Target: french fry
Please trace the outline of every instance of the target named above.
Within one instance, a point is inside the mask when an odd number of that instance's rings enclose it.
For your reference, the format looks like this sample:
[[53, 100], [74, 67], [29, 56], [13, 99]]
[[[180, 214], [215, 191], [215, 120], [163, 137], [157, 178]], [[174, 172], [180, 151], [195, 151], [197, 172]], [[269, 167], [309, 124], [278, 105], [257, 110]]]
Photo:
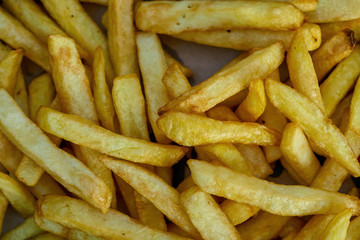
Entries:
[[348, 110], [350, 109], [350, 105], [352, 100], [353, 94], [350, 94], [344, 98], [337, 106], [334, 112], [330, 118], [332, 120], [333, 124], [339, 127], [342, 121], [343, 114], [345, 113], [346, 109]]
[[321, 96], [317, 77], [312, 61], [311, 57], [309, 53], [306, 48], [305, 42], [301, 32], [297, 31], [293, 39], [289, 50], [287, 54], [287, 62], [291, 81], [295, 89], [307, 97], [316, 104], [321, 111], [325, 112], [324, 104]]
[[69, 230], [68, 239], [71, 240], [84, 240], [82, 239], [91, 240], [104, 240], [104, 238], [99, 237], [89, 234], [85, 232], [80, 231], [76, 229], [71, 229]]
[[[27, 118], [22, 112], [11, 97], [7, 93], [4, 89], [0, 89], [0, 98], [2, 103], [0, 107], [0, 128], [11, 140], [18, 148], [42, 167], [59, 182], [70, 191], [90, 202], [92, 204], [102, 209], [103, 212], [106, 212], [111, 202], [111, 194], [103, 181], [98, 178], [78, 160], [70, 155], [55, 147], [55, 146], [32, 121]], [[15, 121], [17, 124], [17, 129], [12, 128]]]
[[53, 221], [51, 221], [43, 216], [40, 211], [36, 210], [34, 216], [34, 220], [37, 226], [46, 231], [65, 238], [68, 238], [69, 233], [70, 229], [60, 224]]
[[340, 31], [332, 36], [332, 37], [322, 44], [323, 45], [312, 54], [312, 60], [316, 73], [319, 82], [321, 82], [328, 73], [332, 70], [334, 66], [340, 62], [349, 55], [352, 51], [356, 43], [356, 39], [354, 37], [354, 32], [348, 29], [343, 29], [345, 30]]
[[136, 206], [136, 202], [135, 198], [134, 189], [121, 178], [119, 176], [115, 175], [115, 177], [117, 184], [122, 196], [130, 216], [135, 219], [139, 219], [138, 211], [137, 210]]
[[30, 239], [31, 240], [63, 240], [65, 239], [60, 236], [50, 233], [44, 233], [39, 235], [38, 235]]
[[359, 225], [360, 227], [360, 217], [357, 217], [352, 220], [351, 221], [347, 231], [346, 240], [355, 240], [359, 238], [360, 236]]
[[169, 102], [169, 97], [166, 89], [162, 81], [162, 78], [165, 72], [167, 67], [163, 49], [162, 48], [161, 43], [157, 35], [152, 33], [138, 32], [136, 35], [137, 48], [138, 52], [139, 62], [141, 72], [143, 79], [144, 91], [146, 99], [147, 105], [147, 112], [150, 123], [155, 135], [157, 142], [162, 143], [169, 143], [170, 141], [161, 130], [157, 126], [156, 122], [159, 117], [157, 113], [158, 109]]
[[48, 12], [66, 33], [71, 37], [82, 47], [90, 54], [94, 54], [95, 50], [99, 45], [103, 48], [105, 57], [106, 67], [106, 76], [109, 87], [112, 87], [112, 81], [114, 76], [114, 72], [112, 66], [109, 55], [109, 49], [108, 51], [107, 41], [104, 35], [100, 29], [92, 19], [88, 15], [78, 1], [72, 0], [59, 1], [55, 0], [42, 0], [43, 5]]
[[[185, 191], [191, 187], [195, 185], [195, 184], [192, 179], [190, 174], [189, 176], [188, 176], [177, 186], [176, 190], [180, 193], [184, 192]], [[200, 157], [199, 159], [201, 159]]]
[[184, 65], [176, 59], [169, 54], [168, 52], [164, 51], [164, 54], [166, 62], [168, 67], [174, 63], [178, 64], [180, 68], [187, 78], [193, 76], [193, 71]]
[[[296, 216], [318, 214], [329, 214], [338, 213], [347, 208], [351, 209], [355, 215], [359, 213], [359, 199], [339, 193], [325, 191], [303, 186], [294, 186], [280, 185], [263, 180], [241, 174], [221, 166], [214, 166], [209, 163], [203, 162], [196, 160], [189, 160], [188, 162], [194, 182], [203, 190], [209, 193], [232, 200], [250, 204], [258, 207], [267, 212], [284, 216]], [[317, 196], [315, 199], [313, 196]]]
[[[207, 80], [198, 85], [191, 88], [190, 90], [179, 97], [174, 99], [158, 110], [160, 114], [170, 110], [180, 110], [186, 112], [196, 112], [201, 113], [206, 111], [231, 96], [239, 92], [247, 87], [251, 79], [258, 78], [264, 78], [274, 71], [281, 63], [284, 58], [284, 53], [283, 46], [280, 42], [263, 49], [255, 52], [248, 57], [229, 68], [221, 72], [219, 72]], [[252, 69], [250, 73], [249, 69]]]
[[329, 223], [334, 217], [334, 215], [319, 215], [312, 217], [293, 239], [294, 240], [310, 240], [321, 239], [321, 236], [323, 232], [326, 228]]
[[[3, 222], [5, 215], [8, 205], [8, 201], [5, 195], [1, 192], [0, 193], [0, 229], [3, 229]], [[0, 233], [1, 235], [1, 230]]]
[[170, 185], [172, 185], [173, 179], [173, 169], [170, 167], [155, 167], [155, 173], [160, 177], [166, 182]]
[[27, 239], [42, 233], [45, 231], [41, 229], [35, 224], [34, 219], [34, 217], [28, 217], [23, 223], [19, 225], [15, 228], [8, 232], [3, 235], [1, 239], [6, 240], [19, 239]]
[[64, 191], [61, 187], [49, 174], [45, 173], [44, 173], [39, 180], [35, 186], [31, 187], [29, 187], [30, 191], [34, 194], [36, 198], [39, 198], [44, 195], [54, 194], [57, 195], [66, 195]]
[[171, 222], [170, 222], [167, 227], [168, 232], [174, 233], [180, 236], [187, 237], [187, 238], [191, 238], [191, 235], [186, 232], [180, 228], [175, 224]]
[[290, 219], [292, 217], [275, 215], [265, 212], [260, 212], [259, 214], [248, 221], [236, 227], [242, 237], [245, 239], [253, 240], [254, 239], [271, 239], [275, 238]]
[[[211, 46], [241, 50], [250, 50], [256, 48], [264, 48], [279, 41], [283, 42], [285, 50], [288, 50], [292, 39], [295, 33], [295, 30], [287, 31], [275, 31], [267, 30], [245, 29], [232, 29], [234, 30], [194, 31], [188, 31], [172, 35], [170, 36], [183, 40]], [[319, 26], [315, 24], [304, 23], [301, 28], [307, 48], [310, 51], [317, 49], [321, 43], [321, 30]]]
[[21, 68], [19, 68], [17, 76], [17, 80], [15, 88], [14, 98], [17, 103], [22, 109], [26, 115], [29, 115], [29, 111], [28, 94], [26, 85], [24, 77]]
[[105, 165], [124, 180], [148, 200], [173, 222], [182, 229], [189, 233], [194, 237], [198, 238], [199, 234], [191, 222], [189, 218], [183, 209], [180, 202], [180, 194], [163, 180], [152, 172], [146, 169], [129, 162], [119, 160], [115, 160], [103, 155], [100, 159]]
[[241, 1], [183, 1], [179, 2], [171, 1], [156, 1], [152, 2], [141, 2], [137, 9], [135, 18], [137, 27], [141, 30], [165, 34], [176, 34], [184, 31], [215, 30], [220, 30], [248, 28], [276, 30], [292, 30], [301, 26], [304, 20], [303, 13], [290, 4], [278, 2], [263, 2]]
[[322, 235], [322, 239], [327, 240], [333, 239], [337, 239], [341, 240], [341, 239], [345, 240], [346, 239], [347, 231], [348, 228], [350, 223], [350, 219], [352, 215], [350, 209], [345, 209], [345, 210], [336, 215], [329, 223], [325, 229]]
[[350, 128], [358, 134], [360, 134], [360, 129], [358, 125], [359, 123], [360, 125], [360, 112], [358, 109], [360, 106], [360, 85], [359, 81], [357, 81], [353, 94], [350, 107], [350, 113], [348, 125], [348, 128]]
[[230, 221], [234, 226], [238, 225], [244, 222], [256, 214], [257, 214], [260, 209], [257, 207], [246, 204], [244, 204], [239, 202], [228, 200], [226, 200], [222, 202], [220, 206], [222, 210], [226, 215]]
[[264, 83], [262, 79], [254, 79], [250, 81], [249, 86], [249, 91], [247, 96], [236, 110], [235, 113], [242, 121], [249, 122], [254, 122], [261, 116], [265, 109], [266, 105], [266, 98], [264, 86]]
[[2, 61], [13, 49], [4, 43], [2, 42], [0, 42], [0, 61]]
[[281, 165], [284, 167], [293, 180], [295, 180], [298, 184], [307, 186], [308, 185], [298, 174], [294, 169], [287, 161], [284, 157], [281, 157], [280, 160]]
[[250, 144], [269, 145], [278, 144], [280, 139], [279, 134], [273, 130], [256, 123], [243, 123], [227, 121], [220, 121], [208, 118], [204, 116], [173, 111], [169, 111], [160, 117], [157, 122], [159, 129], [163, 131], [170, 139], [184, 146], [191, 146], [208, 144], [225, 142]]
[[291, 239], [304, 227], [305, 223], [301, 218], [297, 217], [292, 217], [281, 230], [279, 233], [279, 237], [287, 239]]
[[357, 177], [360, 173], [360, 166], [353, 152], [346, 139], [337, 128], [328, 121], [328, 119], [320, 109], [312, 102], [307, 98], [301, 95], [294, 90], [285, 85], [269, 79], [268, 78], [265, 82], [266, 91], [271, 101], [274, 105], [277, 108], [286, 116], [291, 120], [299, 125], [309, 139], [313, 141], [314, 144], [347, 169], [348, 169], [350, 173]]
[[162, 145], [138, 139], [127, 137], [113, 133], [85, 119], [75, 115], [71, 115], [58, 112], [49, 108], [41, 107], [38, 112], [37, 117], [37, 122], [42, 129], [57, 136], [61, 136], [68, 141], [93, 149], [108, 155], [136, 162], [159, 166], [171, 166], [182, 158], [188, 150], [188, 148], [168, 145]]
[[221, 102], [217, 105], [215, 106], [224, 106], [232, 108], [239, 106], [241, 102], [245, 99], [248, 93], [248, 89], [247, 88], [234, 95]]
[[177, 63], [170, 64], [162, 79], [162, 81], [164, 84], [171, 98], [175, 98], [190, 90], [191, 86], [183, 71], [182, 71], [180, 67]]
[[358, 40], [360, 36], [360, 18], [359, 18], [347, 21], [339, 21], [321, 24], [320, 23], [322, 41], [325, 42], [339, 32], [346, 29], [349, 29], [353, 31], [355, 39], [358, 41]]
[[[221, 209], [215, 201], [210, 194], [202, 191], [196, 186], [187, 190], [181, 194], [181, 202], [185, 209], [191, 221], [194, 225], [199, 231], [201, 235], [204, 239], [241, 239], [239, 234]], [[208, 217], [210, 214], [211, 218]]]
[[314, 154], [304, 134], [301, 129], [297, 124], [293, 123], [288, 123], [284, 130], [280, 146], [283, 155], [287, 162], [294, 170], [299, 177], [302, 178], [306, 185], [310, 185], [313, 179], [317, 173], [320, 168], [320, 164], [318, 160]]
[[17, 50], [11, 51], [8, 56], [3, 59], [0, 63], [0, 76], [1, 74], [0, 86], [8, 91], [10, 95], [14, 95], [17, 82], [18, 71], [20, 67], [24, 52], [21, 48]]
[[31, 159], [27, 156], [23, 156], [22, 160], [21, 161], [16, 170], [15, 175], [20, 181], [24, 183], [28, 186], [34, 186], [39, 180], [43, 174], [44, 173], [44, 169], [42, 168]]

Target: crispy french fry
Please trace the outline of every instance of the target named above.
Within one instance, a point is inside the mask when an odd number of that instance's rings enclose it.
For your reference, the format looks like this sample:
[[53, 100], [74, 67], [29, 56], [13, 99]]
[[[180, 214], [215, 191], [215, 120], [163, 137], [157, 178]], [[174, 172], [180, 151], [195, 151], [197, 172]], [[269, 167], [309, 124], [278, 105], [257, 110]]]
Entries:
[[208, 118], [204, 116], [173, 111], [169, 111], [160, 117], [157, 122], [158, 126], [166, 135], [168, 137], [174, 141], [185, 146], [191, 146], [225, 142], [266, 145], [273, 145], [279, 143], [280, 137], [276, 131], [256, 123], [243, 123], [227, 121], [220, 121]]
[[261, 116], [265, 109], [266, 105], [266, 98], [264, 86], [264, 83], [262, 79], [254, 79], [250, 81], [249, 86], [249, 91], [247, 96], [236, 110], [235, 113], [242, 121], [249, 122], [254, 122]]
[[20, 67], [24, 52], [21, 48], [17, 50], [11, 51], [8, 56], [3, 59], [0, 63], [0, 76], [1, 74], [0, 86], [8, 91], [10, 95], [14, 95], [17, 82], [18, 78], [17, 79], [19, 69]]
[[345, 210], [336, 215], [329, 223], [325, 229], [321, 237], [321, 239], [327, 240], [336, 239], [341, 240], [345, 240], [346, 238], [348, 228], [350, 223], [350, 219], [352, 215], [350, 209], [345, 209]]
[[207, 110], [231, 96], [239, 92], [247, 87], [251, 79], [258, 78], [263, 78], [267, 76], [275, 70], [280, 65], [284, 58], [284, 53], [283, 46], [280, 42], [263, 49], [255, 52], [243, 60], [238, 62], [231, 67], [221, 72], [217, 73], [209, 79], [194, 87], [190, 90], [179, 97], [171, 101], [159, 110], [160, 115], [167, 111], [173, 109], [189, 112], [193, 111], [199, 113], [207, 111]]
[[221, 30], [245, 28], [265, 29], [274, 30], [291, 30], [300, 27], [304, 21], [304, 17], [303, 13], [290, 4], [277, 2], [229, 1], [220, 2], [216, 1], [171, 1], [155, 1], [153, 2], [142, 2], [137, 9], [135, 18], [137, 27], [141, 30], [165, 34], [176, 34], [184, 31], [201, 30]]
[[189, 218], [181, 206], [179, 193], [159, 177], [152, 172], [146, 169], [129, 162], [111, 159], [111, 158], [104, 155], [100, 159], [103, 163], [141, 194], [151, 202], [173, 222], [181, 228], [195, 237], [199, 237], [199, 234], [191, 222]]
[[[202, 31], [201, 32], [191, 31], [184, 32], [177, 34], [171, 36], [177, 38], [187, 41], [196, 42], [196, 43], [218, 47], [229, 48], [239, 50], [250, 50], [256, 48], [264, 48], [279, 41], [283, 42], [285, 50], [288, 50], [292, 39], [296, 31], [273, 31], [267, 30], [245, 29], [238, 30], [237, 28], [232, 30]], [[321, 30], [319, 26], [315, 24], [304, 23], [301, 28], [307, 48], [310, 51], [317, 49], [321, 43]]]
[[34, 217], [28, 217], [23, 223], [19, 225], [15, 228], [8, 232], [3, 235], [1, 239], [4, 240], [10, 240], [15, 239], [22, 240], [27, 239], [42, 233], [45, 231], [41, 229], [35, 224], [34, 219]]
[[166, 62], [168, 67], [173, 64], [175, 63], [179, 66], [181, 70], [184, 74], [186, 77], [191, 78], [189, 77], [193, 76], [193, 71], [184, 65], [179, 61], [170, 55], [168, 52], [164, 51], [164, 54]]
[[320, 24], [322, 41], [325, 42], [339, 32], [346, 29], [350, 29], [350, 30], [354, 31], [354, 36], [357, 41], [359, 40], [360, 34], [360, 18], [359, 18], [347, 21], [339, 21], [322, 24]]
[[326, 228], [329, 223], [334, 217], [334, 215], [318, 215], [313, 217], [312, 217], [300, 231], [294, 238], [293, 240], [312, 240], [321, 239], [321, 236], [323, 232]]
[[[232, 200], [246, 203], [257, 206], [266, 211], [275, 214], [280, 214], [283, 216], [295, 216], [318, 214], [327, 214], [338, 213], [347, 208], [351, 209], [354, 214], [359, 214], [360, 201], [356, 198], [338, 193], [325, 191], [303, 186], [294, 186], [280, 185], [235, 172], [227, 168], [220, 166], [215, 166], [208, 163], [195, 160], [189, 160], [188, 162], [194, 182], [203, 190], [212, 194]], [[277, 196], [274, 199], [274, 194]], [[315, 199], [313, 196], [317, 196]]]
[[357, 125], [360, 124], [360, 112], [358, 108], [360, 107], [360, 86], [359, 79], [356, 84], [351, 102], [350, 109], [350, 113], [348, 125], [348, 128], [350, 128], [358, 134], [360, 134], [360, 127]]
[[230, 221], [234, 226], [238, 225], [244, 222], [257, 213], [260, 209], [257, 207], [246, 204], [244, 204], [239, 202], [228, 200], [226, 200], [222, 202], [220, 206], [222, 210], [226, 215]]
[[332, 70], [334, 66], [340, 62], [349, 55], [352, 51], [356, 43], [356, 39], [354, 37], [354, 32], [348, 29], [343, 29], [345, 30], [340, 31], [332, 36], [332, 37], [322, 44], [323, 45], [312, 54], [312, 60], [316, 73], [319, 82], [321, 82], [328, 73]]
[[245, 99], [248, 93], [248, 89], [247, 88], [221, 102], [217, 105], [215, 106], [224, 106], [232, 108], [239, 106], [241, 102]]
[[[1, 192], [0, 193], [0, 229], [3, 229], [3, 222], [5, 215], [8, 205], [8, 201], [5, 195]], [[1, 235], [1, 230], [0, 233]]]
[[19, 68], [17, 76], [17, 80], [15, 88], [14, 98], [17, 103], [22, 109], [26, 115], [29, 115], [29, 111], [28, 94], [24, 77], [21, 68]]
[[169, 98], [167, 91], [162, 81], [162, 78], [165, 72], [167, 67], [163, 49], [162, 48], [161, 43], [157, 35], [152, 33], [138, 32], [136, 35], [137, 49], [138, 51], [139, 63], [143, 80], [144, 90], [146, 99], [147, 107], [147, 112], [150, 123], [156, 138], [157, 142], [162, 143], [169, 143], [170, 141], [161, 130], [157, 126], [156, 122], [159, 117], [157, 113], [159, 108], [168, 103], [170, 99]]
[[351, 221], [347, 231], [346, 240], [354, 240], [359, 239], [360, 235], [360, 227], [359, 229], [360, 223], [360, 217], [357, 217], [352, 220]]
[[342, 118], [345, 111], [347, 108], [349, 111], [353, 95], [351, 94], [350, 94], [342, 100], [337, 106], [334, 112], [330, 118], [332, 120], [333, 124], [339, 127], [342, 121]]
[[347, 169], [355, 176], [360, 175], [360, 166], [353, 152], [346, 139], [336, 127], [329, 122], [327, 118], [316, 105], [307, 98], [301, 95], [294, 90], [285, 85], [267, 78], [265, 82], [266, 91], [272, 103], [286, 116], [291, 120], [299, 125], [310, 140], [312, 140], [314, 144]]
[[162, 79], [162, 81], [164, 84], [171, 98], [175, 98], [190, 90], [191, 86], [188, 80], [178, 64], [174, 63], [169, 66]]
[[127, 137], [113, 133], [85, 119], [75, 115], [71, 115], [58, 112], [49, 108], [41, 107], [38, 112], [37, 118], [37, 122], [44, 130], [57, 136], [67, 137], [65, 139], [72, 142], [98, 151], [112, 156], [125, 159], [131, 161], [158, 166], [171, 166], [182, 158], [188, 150], [188, 148], [168, 145], [162, 145], [138, 139]]

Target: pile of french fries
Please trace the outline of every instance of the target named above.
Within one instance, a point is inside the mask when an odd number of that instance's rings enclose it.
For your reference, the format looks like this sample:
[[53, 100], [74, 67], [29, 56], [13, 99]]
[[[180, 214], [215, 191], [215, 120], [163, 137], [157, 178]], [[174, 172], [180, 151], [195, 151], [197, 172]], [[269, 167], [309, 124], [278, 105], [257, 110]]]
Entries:
[[[355, 40], [360, 37], [360, 0], [239, 0], [233, 1], [211, 0], [152, 1], [130, 0], [3, 0], [0, 9], [0, 226], [5, 225], [10, 204], [24, 219], [23, 223], [1, 235], [1, 240], [96, 239], [201, 239], [209, 240], [230, 239], [256, 240], [277, 239], [291, 240], [316, 239], [360, 240], [360, 204], [358, 188], [354, 187], [347, 193], [338, 193], [344, 182], [351, 177], [360, 177], [360, 63], [360, 48]], [[194, 72], [164, 51], [163, 44], [170, 37], [217, 47], [241, 50], [240, 54], [208, 79], [192, 87], [188, 80]], [[279, 163], [297, 185], [279, 184], [268, 180]], [[83, 8], [83, 2], [108, 9], [102, 15], [100, 27]], [[186, 162], [186, 169], [181, 169], [179, 161]], [[173, 182], [173, 175], [184, 177]]]

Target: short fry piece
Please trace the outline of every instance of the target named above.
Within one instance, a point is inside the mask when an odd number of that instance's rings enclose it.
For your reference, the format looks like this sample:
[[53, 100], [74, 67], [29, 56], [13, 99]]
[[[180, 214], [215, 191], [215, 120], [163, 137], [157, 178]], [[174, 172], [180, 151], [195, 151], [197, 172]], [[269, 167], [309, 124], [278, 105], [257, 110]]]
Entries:
[[345, 209], [345, 210], [335, 216], [329, 223], [325, 229], [322, 235], [321, 239], [326, 240], [330, 240], [334, 239], [341, 240], [345, 240], [346, 238], [348, 228], [350, 223], [350, 219], [352, 215], [350, 209]]
[[244, 222], [257, 213], [260, 209], [257, 207], [242, 203], [229, 200], [226, 200], [222, 202], [220, 206], [222, 210], [226, 215], [230, 221], [234, 226], [238, 225]]
[[23, 240], [27, 239], [42, 233], [45, 231], [41, 229], [35, 224], [34, 219], [34, 217], [28, 217], [23, 223], [19, 225], [15, 228], [3, 235], [1, 239], [4, 240], [13, 240], [11, 239]]
[[178, 97], [191, 89], [191, 86], [187, 79], [185, 75], [182, 71], [180, 67], [177, 63], [174, 63], [169, 66], [162, 79], [163, 82], [169, 94], [172, 98], [174, 98]]
[[24, 51], [22, 49], [18, 49], [18, 50], [11, 51], [8, 56], [3, 59], [0, 63], [0, 86], [8, 91], [10, 95], [14, 95], [17, 82], [18, 78], [17, 79], [19, 69], [20, 67], [23, 56]]

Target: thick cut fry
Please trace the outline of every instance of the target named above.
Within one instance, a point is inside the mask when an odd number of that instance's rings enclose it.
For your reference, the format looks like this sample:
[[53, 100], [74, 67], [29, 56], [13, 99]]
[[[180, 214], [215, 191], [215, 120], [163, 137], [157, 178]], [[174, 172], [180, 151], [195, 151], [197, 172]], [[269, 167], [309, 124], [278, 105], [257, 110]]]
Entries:
[[171, 98], [175, 98], [190, 90], [191, 86], [187, 79], [185, 75], [182, 71], [180, 67], [177, 63], [174, 63], [169, 66], [162, 79], [163, 82]]
[[116, 76], [119, 76], [129, 74], [135, 74], [139, 75], [138, 63], [136, 54], [135, 31], [135, 27], [133, 23], [133, 8], [134, 0], [109, 0], [108, 9], [108, 26], [107, 30], [108, 38], [108, 43], [110, 50], [111, 48], [110, 55]]
[[316, 240], [321, 239], [321, 236], [323, 232], [326, 228], [329, 223], [334, 217], [334, 215], [318, 215], [313, 217], [312, 217], [300, 231], [294, 238], [293, 240]]
[[195, 160], [189, 160], [188, 162], [194, 182], [203, 190], [212, 194], [236, 201], [247, 203], [259, 207], [268, 212], [285, 216], [296, 216], [318, 214], [329, 214], [338, 213], [347, 208], [351, 209], [355, 216], [359, 213], [360, 202], [357, 198], [338, 193], [325, 191], [303, 186], [289, 186], [276, 184], [235, 172], [227, 168], [220, 166], [215, 166], [208, 163]]
[[[26, 117], [5, 90], [0, 89], [0, 102], [2, 103], [0, 107], [0, 128], [22, 152], [31, 158], [70, 191], [83, 198], [95, 206], [100, 208], [104, 212], [106, 212], [111, 202], [111, 194], [103, 181], [98, 178], [87, 168], [80, 162], [80, 161], [56, 147], [31, 120]], [[12, 127], [15, 122], [17, 125], [17, 129]]]
[[[292, 39], [296, 31], [273, 31], [267, 30], [246, 29], [234, 30], [202, 31], [201, 32], [191, 31], [184, 32], [177, 34], [171, 36], [183, 40], [211, 46], [241, 50], [250, 50], [256, 48], [264, 48], [279, 41], [283, 42], [285, 50], [288, 50]], [[315, 24], [304, 23], [301, 28], [307, 48], [310, 51], [317, 49], [321, 43], [321, 30], [319, 26]]]
[[316, 104], [321, 111], [325, 112], [325, 108], [320, 92], [318, 81], [311, 57], [308, 51], [307, 51], [303, 36], [300, 31], [297, 31], [293, 39], [289, 50], [287, 54], [287, 63], [289, 71], [290, 78], [293, 85], [296, 90], [301, 93], [307, 97]]
[[104, 35], [100, 29], [96, 24], [85, 11], [79, 2], [75, 0], [66, 0], [62, 1], [52, 0], [43, 0], [42, 2], [44, 6], [49, 13], [67, 34], [72, 38], [82, 47], [91, 54], [93, 54], [98, 46], [100, 46], [103, 48], [105, 57], [106, 65], [106, 76], [108, 83], [109, 87], [112, 87], [112, 81], [114, 76], [114, 72], [112, 66], [109, 55], [109, 51], [107, 45], [107, 41]]
[[80, 200], [62, 196], [46, 196], [38, 201], [37, 211], [46, 218], [64, 225], [66, 227], [78, 229], [90, 234], [108, 239], [177, 239], [181, 239], [185, 240], [186, 238], [154, 229], [141, 224], [124, 214], [120, 212], [110, 209], [108, 213], [104, 214]]
[[348, 127], [350, 128], [358, 134], [360, 135], [360, 125], [359, 127], [360, 121], [360, 109], [359, 111], [360, 105], [360, 81], [358, 80], [356, 84], [351, 102], [350, 109], [350, 114], [349, 118]]
[[320, 164], [313, 152], [304, 134], [301, 129], [297, 124], [293, 123], [289, 123], [285, 128], [283, 134], [280, 146], [283, 155], [287, 162], [301, 179], [308, 185], [310, 184], [320, 168]]
[[43, 216], [39, 210], [37, 209], [35, 212], [34, 216], [34, 220], [37, 226], [38, 226], [42, 229], [48, 232], [61, 236], [65, 238], [68, 238], [68, 236], [70, 229], [58, 223], [51, 221]]
[[139, 63], [143, 80], [144, 90], [146, 99], [147, 109], [148, 118], [156, 138], [157, 142], [162, 143], [169, 143], [170, 141], [161, 130], [157, 127], [156, 121], [159, 117], [157, 113], [159, 108], [163, 106], [169, 102], [169, 97], [166, 88], [162, 82], [162, 78], [165, 72], [167, 67], [163, 49], [160, 41], [156, 34], [151, 33], [137, 32], [136, 37], [137, 47], [139, 59]]
[[93, 72], [94, 79], [92, 87], [93, 92], [94, 96], [95, 105], [99, 119], [100, 124], [105, 128], [115, 133], [115, 127], [114, 122], [115, 112], [113, 104], [111, 95], [106, 81], [105, 72], [105, 61], [102, 48], [98, 47], [94, 53]]
[[321, 237], [321, 239], [326, 240], [330, 240], [334, 239], [341, 240], [345, 240], [346, 238], [348, 228], [350, 223], [350, 219], [352, 215], [350, 209], [346, 209], [340, 213], [335, 216], [334, 217], [329, 223], [325, 229]]
[[147, 140], [149, 140], [149, 135], [147, 127], [147, 122], [145, 110], [145, 102], [144, 97], [142, 93], [141, 86], [140, 82], [138, 78], [135, 74], [131, 74], [122, 76], [115, 78], [113, 87], [112, 91], [112, 95], [116, 112], [119, 120], [120, 128], [120, 132], [122, 135]]
[[259, 239], [272, 239], [276, 237], [289, 220], [292, 217], [275, 215], [265, 212], [261, 212], [256, 216], [248, 221], [236, 227], [238, 231], [243, 238], [244, 239], [250, 240]]
[[33, 61], [44, 69], [48, 72], [50, 71], [48, 52], [44, 44], [42, 43], [29, 31], [16, 19], [13, 17], [2, 8], [0, 8], [0, 38], [15, 49], [22, 48], [26, 51], [24, 53], [26, 57]]
[[189, 218], [181, 206], [180, 199], [180, 194], [163, 180], [152, 172], [146, 169], [126, 161], [112, 159], [104, 155], [100, 159], [105, 165], [129, 184], [137, 191], [151, 202], [173, 222], [181, 228], [195, 237], [199, 237], [199, 234], [191, 222]]
[[0, 83], [0, 87], [6, 89], [9, 93], [9, 94], [13, 96], [14, 95], [17, 82], [18, 78], [17, 79], [19, 69], [20, 67], [24, 52], [21, 48], [17, 50], [11, 51], [8, 56], [3, 59], [0, 63], [0, 77], [1, 75]]
[[17, 80], [15, 88], [14, 98], [17, 103], [22, 109], [26, 115], [29, 115], [29, 110], [28, 95], [27, 88], [23, 74], [21, 68], [19, 68], [17, 76]]
[[240, 240], [241, 238], [239, 234], [221, 209], [215, 201], [210, 194], [202, 191], [196, 186], [189, 189], [181, 194], [181, 202], [195, 227], [198, 229], [202, 237], [207, 240], [216, 239], [236, 239]]
[[356, 19], [347, 21], [332, 22], [330, 23], [320, 24], [322, 41], [324, 42], [326, 41], [335, 35], [339, 32], [346, 29], [350, 29], [350, 30], [354, 31], [354, 36], [357, 42], [359, 40], [360, 34], [360, 17]]
[[349, 55], [352, 51], [356, 43], [356, 39], [354, 37], [354, 32], [348, 29], [343, 29], [345, 30], [340, 31], [331, 37], [330, 39], [323, 43], [321, 47], [315, 51], [312, 55], [312, 59], [316, 74], [319, 82], [321, 82], [328, 73], [332, 70], [334, 66], [340, 62]]
[[19, 225], [15, 228], [3, 235], [1, 239], [4, 240], [13, 240], [11, 239], [23, 240], [27, 239], [42, 233], [45, 231], [41, 229], [35, 224], [34, 219], [34, 217], [28, 217], [23, 223]]
[[26, 184], [28, 186], [34, 186], [39, 180], [43, 174], [44, 173], [44, 169], [39, 166], [39, 165], [27, 156], [24, 156], [21, 161], [15, 173], [16, 177], [22, 182]]
[[270, 145], [279, 144], [280, 137], [277, 131], [268, 128], [256, 123], [242, 123], [230, 121], [218, 121], [204, 116], [173, 111], [169, 111], [160, 117], [157, 122], [159, 128], [172, 140], [184, 146], [191, 146], [208, 144], [225, 142], [249, 144]]
[[[8, 205], [8, 201], [5, 195], [1, 192], [0, 193], [0, 229], [3, 229], [3, 222], [5, 215]], [[1, 230], [0, 233], [1, 235]]]
[[162, 145], [138, 139], [127, 137], [113, 133], [85, 119], [75, 115], [71, 115], [58, 112], [49, 108], [41, 107], [38, 112], [37, 118], [37, 122], [44, 131], [51, 133], [57, 136], [61, 136], [65, 139], [76, 144], [91, 148], [100, 152], [116, 157], [125, 159], [131, 161], [158, 166], [171, 166], [182, 158], [188, 150], [188, 148], [168, 145]]
[[249, 86], [249, 91], [247, 96], [244, 100], [236, 110], [235, 112], [238, 117], [243, 121], [248, 122], [253, 122], [255, 121], [261, 116], [265, 109], [266, 105], [266, 98], [264, 86], [264, 83], [262, 79], [254, 79], [250, 81]]
[[325, 152], [332, 158], [337, 161], [351, 173], [355, 176], [360, 176], [360, 165], [355, 156], [345, 137], [341, 134], [340, 130], [336, 128], [320, 110], [316, 105], [307, 98], [298, 93], [293, 89], [285, 85], [267, 78], [265, 84], [266, 90], [269, 97], [274, 106], [277, 108], [292, 121], [299, 125], [310, 140], [312, 140], [315, 145]]
[[260, 78], [260, 79], [264, 78], [274, 71], [281, 63], [284, 58], [284, 53], [283, 46], [280, 42], [263, 49], [255, 52], [243, 60], [238, 62], [231, 67], [221, 72], [219, 72], [207, 80], [194, 87], [179, 97], [171, 101], [159, 110], [159, 113], [162, 114], [167, 111], [173, 109], [189, 112], [193, 111], [200, 113], [208, 110], [217, 104], [246, 88], [248, 85], [251, 79]]
[[152, 2], [142, 2], [137, 9], [135, 18], [137, 27], [141, 30], [165, 34], [174, 34], [186, 31], [224, 30], [231, 29], [248, 28], [277, 30], [292, 30], [301, 26], [304, 20], [304, 14], [289, 3], [272, 2], [232, 1], [171, 1], [156, 1]]
[[347, 231], [346, 240], [355, 240], [360, 238], [360, 217], [357, 217], [352, 220], [351, 221]]
[[351, 54], [340, 63], [336, 67], [325, 81], [321, 84], [320, 89], [321, 93], [324, 103], [327, 116], [331, 116], [335, 110], [338, 103], [345, 97], [348, 92], [353, 86], [359, 75], [360, 71], [360, 46], [356, 46], [353, 50]]
[[244, 222], [257, 213], [260, 209], [257, 207], [242, 203], [229, 200], [226, 200], [222, 202], [220, 206], [222, 210], [226, 215], [230, 221], [234, 226], [238, 225]]
[[164, 54], [166, 62], [168, 67], [173, 64], [175, 63], [179, 66], [181, 70], [184, 74], [185, 76], [191, 78], [189, 77], [193, 76], [193, 71], [184, 65], [179, 61], [170, 55], [168, 52], [164, 51]]

